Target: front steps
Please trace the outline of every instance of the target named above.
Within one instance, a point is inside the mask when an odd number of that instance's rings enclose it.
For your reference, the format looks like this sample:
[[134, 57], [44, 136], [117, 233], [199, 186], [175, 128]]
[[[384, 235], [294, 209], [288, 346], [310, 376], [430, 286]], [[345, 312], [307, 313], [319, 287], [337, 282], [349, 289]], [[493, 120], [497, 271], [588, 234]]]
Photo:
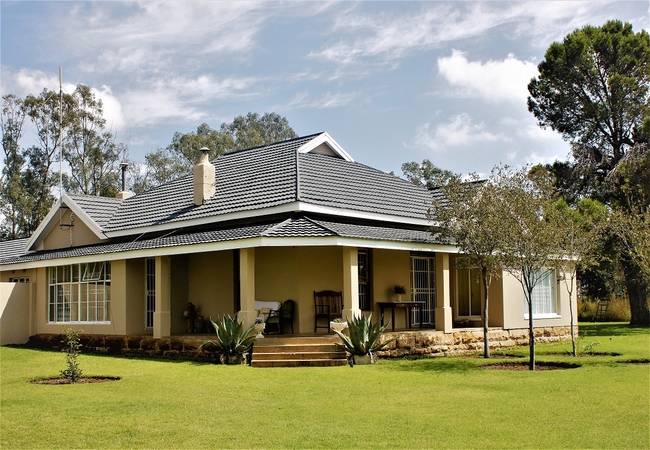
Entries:
[[343, 348], [337, 345], [340, 341], [339, 337], [331, 336], [322, 337], [265, 337], [256, 341], [253, 348], [251, 367], [282, 367], [327, 366], [342, 366], [347, 364], [346, 354]]

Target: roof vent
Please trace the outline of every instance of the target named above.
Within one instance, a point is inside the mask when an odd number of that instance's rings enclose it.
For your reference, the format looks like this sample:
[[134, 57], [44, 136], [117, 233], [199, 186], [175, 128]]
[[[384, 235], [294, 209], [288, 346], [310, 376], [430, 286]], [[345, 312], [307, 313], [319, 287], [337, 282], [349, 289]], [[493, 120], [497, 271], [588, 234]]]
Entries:
[[195, 205], [200, 206], [212, 197], [215, 193], [216, 186], [215, 171], [215, 167], [209, 162], [209, 150], [206, 146], [200, 149], [202, 153], [199, 162], [193, 167], [193, 181], [194, 203]]

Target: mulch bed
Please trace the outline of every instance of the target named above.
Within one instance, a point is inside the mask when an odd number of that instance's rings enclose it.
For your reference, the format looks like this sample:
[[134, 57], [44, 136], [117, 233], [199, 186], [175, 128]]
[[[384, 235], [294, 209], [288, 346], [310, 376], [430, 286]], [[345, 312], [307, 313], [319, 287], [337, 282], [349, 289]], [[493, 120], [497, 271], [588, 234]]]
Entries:
[[[482, 368], [492, 370], [513, 370], [518, 371], [529, 370], [529, 364], [526, 360], [525, 362], [507, 362], [491, 364], [481, 366]], [[537, 362], [535, 365], [535, 370], [564, 370], [581, 367], [577, 364], [558, 363]]]
[[69, 379], [60, 377], [31, 380], [30, 383], [35, 384], [60, 385], [73, 384], [101, 383], [112, 381], [116, 381], [120, 380], [120, 377], [96, 376], [80, 377], [75, 383], [71, 383]]

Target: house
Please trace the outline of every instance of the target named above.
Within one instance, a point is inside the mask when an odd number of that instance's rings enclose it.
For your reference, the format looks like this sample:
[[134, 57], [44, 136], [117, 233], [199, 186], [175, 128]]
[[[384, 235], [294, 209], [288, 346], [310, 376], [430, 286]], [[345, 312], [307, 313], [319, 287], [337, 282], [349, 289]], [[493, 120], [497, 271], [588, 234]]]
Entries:
[[[342, 291], [344, 317], [368, 312], [380, 318], [380, 303], [391, 301], [391, 288], [397, 284], [406, 286], [409, 299], [424, 302], [421, 310], [393, 310], [397, 330], [408, 330], [410, 312], [412, 322], [443, 334], [481, 325], [481, 289], [474, 269], [456, 269], [457, 249], [432, 233], [427, 207], [437, 193], [355, 161], [329, 134], [321, 133], [226, 154], [209, 163], [205, 154], [192, 173], [136, 196], [121, 191], [117, 199], [64, 194], [31, 237], [0, 244], [1, 344], [24, 343], [34, 334], [61, 333], [61, 323], [83, 329], [85, 333], [122, 336], [147, 335], [158, 338], [187, 333], [186, 307], [191, 301], [205, 318], [237, 313], [250, 325], [258, 314], [254, 301], [283, 301], [291, 298], [296, 302], [295, 333], [314, 333], [314, 291], [327, 290]], [[488, 324], [498, 330], [526, 330], [527, 312], [521, 287], [514, 278], [505, 274], [491, 286]], [[536, 326], [546, 333], [565, 333], [569, 326], [569, 299], [557, 276], [553, 276], [535, 290]]]

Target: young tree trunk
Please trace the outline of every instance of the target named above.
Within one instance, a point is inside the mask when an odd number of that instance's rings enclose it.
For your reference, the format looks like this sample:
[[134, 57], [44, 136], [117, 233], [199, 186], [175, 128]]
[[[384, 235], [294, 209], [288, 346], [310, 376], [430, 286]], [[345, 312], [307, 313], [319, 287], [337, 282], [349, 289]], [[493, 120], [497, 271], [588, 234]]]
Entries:
[[489, 288], [487, 268], [481, 268], [484, 293], [484, 300], [483, 323], [484, 345], [484, 358], [490, 358], [489, 340], [488, 331], [488, 310], [489, 292]]
[[534, 371], [535, 369], [535, 343], [534, 324], [533, 317], [532, 294], [532, 288], [528, 293], [528, 299], [529, 321], [529, 347], [530, 351], [529, 362], [529, 370]]

